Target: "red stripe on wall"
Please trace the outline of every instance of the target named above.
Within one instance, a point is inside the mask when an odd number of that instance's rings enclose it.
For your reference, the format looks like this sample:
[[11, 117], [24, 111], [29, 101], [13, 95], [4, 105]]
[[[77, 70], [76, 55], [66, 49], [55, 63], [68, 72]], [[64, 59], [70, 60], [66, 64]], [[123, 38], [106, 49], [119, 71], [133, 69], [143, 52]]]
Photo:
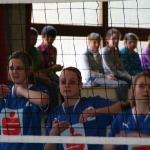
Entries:
[[32, 6], [32, 4], [26, 4], [25, 9], [26, 7], [26, 51], [29, 52], [30, 40], [30, 34], [31, 20]]
[[7, 62], [6, 47], [6, 34], [5, 30], [6, 32], [5, 28], [6, 24], [5, 26], [5, 17], [4, 8], [4, 4], [0, 4], [0, 84], [8, 84], [7, 75]]

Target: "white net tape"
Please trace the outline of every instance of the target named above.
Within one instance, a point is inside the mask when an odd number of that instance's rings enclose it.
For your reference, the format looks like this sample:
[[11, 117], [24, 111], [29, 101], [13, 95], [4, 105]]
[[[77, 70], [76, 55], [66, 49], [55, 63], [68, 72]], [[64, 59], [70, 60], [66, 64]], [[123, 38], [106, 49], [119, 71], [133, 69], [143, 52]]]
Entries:
[[82, 137], [58, 136], [0, 136], [0, 142], [18, 143], [68, 143], [81, 144], [85, 143], [86, 144], [105, 144], [122, 145], [150, 145], [149, 138], [133, 138], [127, 137], [129, 138], [121, 137], [87, 137]]
[[[26, 4], [31, 3], [44, 3], [42, 2], [47, 3], [59, 2], [57, 3], [65, 2], [95, 2], [95, 0], [0, 0], [0, 3], [7, 4], [8, 3], [12, 4], [15, 3], [13, 4], [17, 3], [15, 4], [21, 3], [25, 3], [23, 4], [28, 3]], [[105, 2], [106, 1], [122, 1], [120, 0], [99, 0], [99, 3], [101, 1]]]
[[[133, 138], [127, 137], [129, 138], [121, 137], [85, 137], [63, 136], [0, 136], [0, 142], [19, 143], [73, 143], [78, 144], [82, 143], [89, 144], [105, 144], [124, 145], [150, 145], [149, 142], [149, 138]], [[26, 3], [49, 3], [54, 2], [58, 3], [65, 2], [91, 2], [93, 1], [91, 0], [70, 0], [0, 0], [0, 4], [5, 4]], [[98, 0], [101, 1], [109, 1], [107, 0]], [[115, 0], [109, 0], [112, 1], [117, 1]], [[96, 1], [94, 0], [93, 0], [94, 3]]]

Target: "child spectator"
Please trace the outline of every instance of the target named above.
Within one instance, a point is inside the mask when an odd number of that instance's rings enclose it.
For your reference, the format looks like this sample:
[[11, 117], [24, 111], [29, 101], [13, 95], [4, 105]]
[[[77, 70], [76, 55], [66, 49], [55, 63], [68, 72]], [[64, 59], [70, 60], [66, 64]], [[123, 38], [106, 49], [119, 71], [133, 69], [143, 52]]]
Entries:
[[146, 49], [142, 52], [141, 59], [141, 64], [144, 71], [149, 72], [150, 72], [150, 34], [148, 37], [148, 44]]
[[134, 76], [142, 71], [142, 68], [139, 56], [139, 54], [133, 50], [135, 50], [136, 47], [137, 49], [138, 38], [136, 34], [132, 33], [127, 33], [126, 35], [125, 33], [124, 40], [124, 49], [123, 47], [120, 51], [122, 55], [122, 58], [125, 69], [131, 76]]
[[[122, 106], [124, 107], [127, 103], [115, 101], [112, 101], [104, 99], [98, 96], [97, 97], [81, 98], [80, 95], [80, 90], [82, 87], [82, 79], [80, 71], [76, 68], [72, 67], [64, 68], [60, 75], [60, 90], [65, 100], [63, 104], [62, 104], [56, 108], [49, 114], [47, 122], [47, 135], [54, 136], [72, 136], [76, 134], [80, 134], [80, 136], [106, 136], [106, 126], [107, 126], [111, 123], [112, 119], [111, 113], [112, 114], [118, 114], [121, 110]], [[84, 144], [53, 144], [47, 143], [45, 146], [46, 150], [61, 150], [70, 149], [74, 146], [79, 147], [76, 149], [78, 149], [101, 150], [102, 146], [100, 145], [88, 144], [90, 145]]]
[[36, 72], [40, 73], [38, 72], [40, 65], [40, 54], [36, 47], [35, 48], [36, 41], [37, 43], [38, 32], [35, 28], [31, 27], [30, 30], [30, 47], [29, 54], [31, 55], [34, 65], [34, 72], [38, 71]]
[[102, 57], [102, 62], [105, 73], [109, 75], [109, 74], [113, 74], [118, 80], [122, 80], [127, 82], [129, 85], [130, 87], [131, 81], [131, 77], [129, 73], [125, 70], [122, 59], [121, 54], [118, 47], [119, 41], [119, 40], [121, 37], [121, 33], [116, 29], [113, 28], [108, 30], [105, 37], [106, 43], [106, 47], [102, 48], [100, 52]]
[[[13, 136], [13, 135], [17, 136], [24, 135], [35, 135], [40, 136], [41, 134], [41, 125], [42, 117], [44, 112], [47, 108], [49, 100], [48, 92], [46, 88], [41, 86], [39, 87], [35, 86], [34, 83], [35, 82], [33, 72], [32, 60], [29, 54], [22, 51], [17, 51], [10, 55], [10, 56], [8, 60], [9, 65], [8, 66], [8, 72], [9, 78], [13, 81], [14, 85], [12, 86], [7, 87], [7, 85], [1, 85], [0, 88], [0, 121], [1, 135], [5, 136], [5, 135], [9, 136], [9, 135]], [[0, 145], [1, 149], [6, 150], [32, 150], [34, 149], [39, 150], [43, 149], [43, 144], [35, 143], [5, 143], [1, 142]]]
[[[131, 96], [130, 101], [132, 108], [128, 110], [123, 112], [120, 114], [114, 119], [110, 128], [109, 135], [111, 137], [150, 137], [150, 129], [149, 131], [150, 123], [150, 119], [149, 115], [150, 109], [149, 105], [150, 89], [150, 74], [142, 72], [143, 73], [141, 73], [137, 75], [133, 78], [133, 82], [131, 88]], [[118, 150], [128, 150], [128, 145], [117, 145], [119, 146], [111, 145], [105, 145], [103, 149], [104, 150], [114, 150], [115, 148]], [[137, 148], [143, 150], [143, 148], [141, 147], [136, 146]]]
[[39, 50], [35, 47], [36, 41], [37, 43], [38, 32], [35, 28], [31, 27], [30, 32], [30, 48], [29, 53], [31, 56], [33, 61], [34, 67], [34, 74], [36, 81], [36, 85], [39, 86], [41, 85], [46, 87], [48, 90], [51, 98], [49, 107], [48, 112], [53, 108], [56, 108], [54, 107], [58, 106], [59, 102], [58, 103], [59, 97], [58, 99], [59, 95], [59, 89], [58, 84], [57, 84], [54, 82], [50, 81], [50, 79], [46, 76], [48, 75], [43, 73], [39, 70], [40, 68], [40, 55]]
[[[100, 42], [101, 38], [99, 34], [97, 33], [91, 33], [90, 35], [89, 33], [87, 44], [88, 44], [87, 47], [82, 55], [82, 62], [83, 70], [85, 77], [87, 86], [88, 85], [93, 85], [95, 84], [101, 86], [110, 86], [116, 88], [117, 93], [118, 97], [118, 99], [123, 100], [127, 100], [128, 92], [128, 85], [125, 81], [119, 80], [118, 81], [114, 74], [106, 74], [105, 75], [104, 70], [102, 65], [101, 56], [99, 52]], [[88, 82], [91, 81], [93, 82]]]
[[41, 57], [40, 67], [41, 71], [49, 76], [50, 80], [51, 80], [59, 84], [59, 78], [56, 74], [57, 71], [61, 71], [63, 67], [64, 66], [62, 66], [58, 64], [56, 64], [57, 50], [53, 45], [52, 45], [56, 37], [57, 33], [56, 29], [52, 26], [45, 26], [42, 30], [41, 35], [42, 39], [42, 43], [38, 46], [38, 48], [40, 52], [40, 59]]

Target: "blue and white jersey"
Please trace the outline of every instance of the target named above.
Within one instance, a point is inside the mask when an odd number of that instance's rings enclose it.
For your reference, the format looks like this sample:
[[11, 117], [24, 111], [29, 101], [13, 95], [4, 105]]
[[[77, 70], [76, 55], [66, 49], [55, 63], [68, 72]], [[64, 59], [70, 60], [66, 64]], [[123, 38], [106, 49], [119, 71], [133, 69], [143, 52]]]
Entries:
[[[125, 131], [125, 133], [138, 132], [140, 136], [140, 133], [149, 134], [150, 136], [150, 114], [146, 115], [137, 115], [133, 112], [137, 112], [135, 110], [135, 108], [133, 108], [128, 110], [124, 112], [123, 112], [118, 115], [117, 116], [112, 123], [109, 131], [109, 135], [110, 137], [114, 137], [114, 136], [122, 131]], [[125, 145], [121, 146], [121, 145], [116, 149], [119, 150], [129, 150], [128, 147], [128, 145]]]
[[[0, 131], [1, 135], [5, 136], [6, 135], [16, 135], [14, 136], [21, 135], [41, 135], [41, 122], [44, 110], [45, 109], [47, 109], [47, 106], [45, 106], [42, 108], [41, 108], [37, 105], [31, 102], [27, 99], [24, 97], [19, 98], [16, 94], [13, 89], [13, 86], [12, 86], [10, 87], [9, 87], [11, 91], [9, 95], [4, 97], [3, 99], [0, 99], [0, 125], [1, 129]], [[19, 143], [1, 143], [0, 145], [2, 149], [3, 150], [28, 150], [32, 150], [34, 149], [39, 150], [43, 149], [43, 145], [41, 144], [37, 144]], [[48, 92], [46, 88], [41, 86], [40, 87], [32, 86], [32, 84], [29, 88], [29, 90], [38, 91], [43, 92], [48, 94]]]
[[[81, 98], [75, 105], [65, 108], [64, 108], [63, 104], [52, 110], [52, 111], [48, 117], [47, 124], [47, 134], [48, 136], [52, 127], [52, 124], [55, 118], [57, 118], [59, 122], [63, 121], [67, 121], [70, 122], [70, 128], [61, 133], [60, 136], [106, 136], [106, 127], [111, 124], [113, 117], [110, 115], [99, 115], [91, 117], [88, 117], [85, 123], [83, 124], [79, 123], [79, 118], [83, 111], [86, 110], [94, 109], [104, 107], [109, 106], [117, 102], [104, 99], [98, 96], [97, 97]], [[99, 145], [95, 145], [77, 144], [58, 144], [58, 150], [101, 150], [103, 146]]]

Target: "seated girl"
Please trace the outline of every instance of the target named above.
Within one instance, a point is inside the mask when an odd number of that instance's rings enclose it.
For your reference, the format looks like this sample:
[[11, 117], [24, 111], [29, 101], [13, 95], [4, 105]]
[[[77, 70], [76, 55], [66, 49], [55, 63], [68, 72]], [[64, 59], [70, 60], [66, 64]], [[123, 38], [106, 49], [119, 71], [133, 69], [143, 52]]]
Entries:
[[102, 48], [100, 51], [102, 58], [102, 62], [105, 73], [109, 75], [109, 74], [113, 74], [118, 80], [121, 80], [127, 82], [129, 85], [130, 87], [131, 81], [131, 75], [125, 70], [122, 59], [121, 54], [118, 47], [119, 41], [121, 37], [121, 33], [116, 29], [113, 28], [108, 30], [105, 37], [106, 43], [106, 47]]
[[148, 44], [146, 49], [142, 52], [141, 59], [141, 64], [144, 71], [149, 72], [150, 72], [150, 34], [148, 37]]
[[[1, 134], [2, 136], [9, 135], [13, 136], [13, 135], [17, 136], [24, 135], [41, 135], [41, 123], [43, 114], [47, 107], [49, 100], [47, 89], [43, 87], [38, 87], [34, 86], [34, 77], [33, 73], [32, 60], [29, 54], [26, 53], [22, 51], [18, 51], [9, 56], [9, 65], [8, 70], [10, 79], [13, 81], [14, 85], [9, 87], [6, 85], [1, 85], [0, 88], [0, 120]], [[5, 143], [1, 142], [0, 145], [0, 149], [7, 150], [32, 150], [34, 149], [39, 150], [43, 149], [43, 144], [35, 143]]]
[[[106, 127], [111, 123], [112, 119], [112, 115], [120, 112], [122, 107], [126, 106], [128, 104], [127, 103], [115, 101], [107, 100], [100, 97], [99, 96], [86, 98], [81, 98], [80, 95], [80, 90], [82, 87], [82, 79], [80, 71], [76, 68], [72, 67], [68, 67], [63, 69], [60, 75], [60, 91], [64, 98], [64, 103], [52, 110], [48, 117], [47, 122], [47, 135], [54, 136], [75, 136], [73, 135], [80, 136], [106, 136]], [[52, 144], [48, 143], [44, 146], [46, 150], [60, 150], [71, 149], [72, 146], [79, 147], [75, 149], [81, 150], [81, 149], [101, 150], [102, 146], [101, 145], [97, 145], [75, 144]]]
[[123, 47], [120, 51], [122, 55], [123, 64], [125, 68], [126, 71], [132, 76], [134, 76], [141, 72], [142, 72], [142, 68], [140, 60], [139, 55], [136, 51], [135, 53], [135, 49], [137, 48], [138, 38], [136, 34], [132, 33], [127, 33], [126, 35], [125, 33], [124, 40], [124, 49]]
[[[134, 77], [133, 82], [131, 88], [131, 100], [130, 100], [132, 108], [124, 112], [123, 112], [116, 117], [112, 123], [111, 128], [110, 126], [109, 136], [112, 137], [150, 137], [150, 129], [149, 131], [150, 123], [150, 119], [149, 115], [150, 109], [149, 105], [150, 97], [150, 74], [142, 72], [143, 73], [141, 73]], [[128, 150], [128, 145], [122, 145], [118, 146], [112, 145], [104, 145], [103, 150], [115, 150], [113, 149], [122, 150]]]
[[88, 36], [87, 47], [82, 55], [82, 64], [83, 72], [85, 76], [86, 80], [86, 83], [88, 86], [97, 85], [105, 87], [110, 86], [110, 87], [114, 87], [116, 90], [117, 95], [119, 100], [125, 101], [127, 100], [128, 90], [128, 86], [127, 82], [120, 80], [117, 79], [114, 74], [105, 74], [102, 63], [101, 56], [99, 52], [99, 50], [101, 39], [100, 35], [97, 33], [90, 33]]

